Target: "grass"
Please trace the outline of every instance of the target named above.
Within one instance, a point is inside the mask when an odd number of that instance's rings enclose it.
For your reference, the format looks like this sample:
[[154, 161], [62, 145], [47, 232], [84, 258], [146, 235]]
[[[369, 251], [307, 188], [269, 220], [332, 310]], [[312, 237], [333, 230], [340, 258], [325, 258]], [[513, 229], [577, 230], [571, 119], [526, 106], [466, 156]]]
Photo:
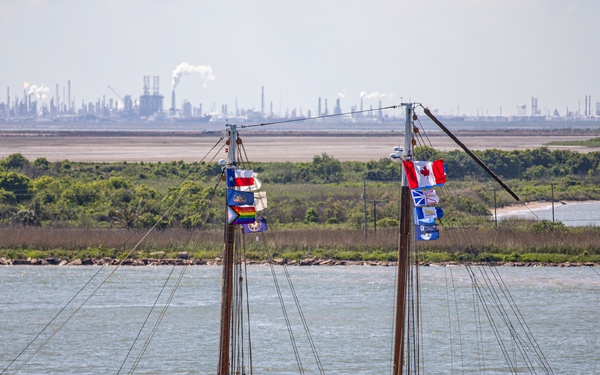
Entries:
[[[220, 257], [223, 247], [223, 233], [218, 230], [203, 230], [168, 229], [151, 232], [142, 243], [138, 244], [145, 235], [144, 231], [117, 229], [84, 229], [12, 227], [0, 229], [0, 256], [10, 259], [47, 258], [75, 259], [92, 258], [122, 258], [131, 253], [131, 258], [174, 259], [182, 252], [187, 252], [192, 258], [208, 260]], [[442, 234], [437, 241], [419, 243], [419, 260], [423, 262], [482, 262], [486, 261], [558, 263], [571, 262], [600, 262], [600, 246], [597, 242], [600, 232], [600, 227], [563, 228], [559, 231], [535, 231], [522, 226], [522, 222], [520, 226], [498, 228], [472, 227], [442, 228]], [[397, 230], [393, 228], [380, 229], [376, 235], [369, 233], [367, 239], [361, 230], [321, 228], [279, 230], [272, 227], [267, 233], [245, 236], [247, 258], [259, 261], [271, 258], [280, 258], [299, 261], [308, 258], [315, 258], [355, 261], [373, 261], [388, 262], [397, 260]]]
[[575, 146], [596, 147], [600, 147], [600, 137], [596, 137], [598, 138], [594, 138], [586, 140], [563, 141], [555, 141], [547, 143], [549, 145], [556, 145]]

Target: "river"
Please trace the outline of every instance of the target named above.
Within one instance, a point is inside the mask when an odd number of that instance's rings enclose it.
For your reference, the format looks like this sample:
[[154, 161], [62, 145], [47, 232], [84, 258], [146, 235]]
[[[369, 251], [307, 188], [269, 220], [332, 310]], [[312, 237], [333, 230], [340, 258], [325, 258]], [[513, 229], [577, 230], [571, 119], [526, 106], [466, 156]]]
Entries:
[[[326, 374], [390, 374], [390, 359], [395, 268], [356, 266], [324, 267], [288, 267]], [[124, 267], [117, 270], [69, 323], [50, 340], [19, 373], [25, 374], [116, 374], [167, 276], [172, 270], [168, 267]], [[600, 270], [587, 267], [571, 268], [534, 267], [521, 268], [499, 267], [497, 269], [555, 374], [599, 374], [600, 370], [599, 352]], [[188, 268], [159, 328], [135, 373], [150, 374], [212, 374], [216, 373], [219, 322], [220, 266], [196, 266]], [[98, 271], [99, 277], [88, 284], [82, 295], [88, 295], [113, 268], [86, 267], [40, 267], [14, 266], [0, 268], [0, 281], [3, 288], [0, 310], [1, 337], [0, 344], [0, 367], [4, 369], [88, 281]], [[424, 338], [425, 373], [447, 373], [450, 362], [462, 368], [455, 373], [474, 373], [480, 365], [469, 355], [477, 351], [467, 327], [474, 321], [474, 309], [466, 304], [473, 299], [473, 290], [465, 267], [421, 267]], [[297, 371], [269, 268], [265, 266], [251, 266], [249, 270], [250, 302], [255, 373], [292, 374]], [[51, 326], [52, 333], [85, 298], [76, 296], [73, 306], [67, 307]], [[50, 334], [45, 332], [6, 373], [12, 373]], [[453, 330], [461, 329], [461, 343], [450, 344], [441, 333], [450, 323]], [[509, 373], [500, 370], [504, 360], [492, 361], [486, 371], [489, 375]], [[308, 358], [304, 363], [306, 374], [317, 374]], [[499, 355], [498, 348], [484, 354], [488, 360]], [[458, 302], [457, 307], [449, 308], [446, 297]], [[294, 323], [293, 304], [289, 301], [287, 308]], [[461, 317], [457, 324], [447, 316]], [[282, 277], [283, 269], [276, 266], [275, 271]], [[298, 329], [296, 337], [300, 339], [305, 335]], [[174, 282], [167, 283], [167, 296]], [[179, 267], [173, 270], [176, 275], [185, 268]], [[129, 361], [122, 369], [129, 372]], [[148, 333], [141, 333], [142, 342]], [[137, 353], [141, 344], [132, 351]], [[517, 349], [509, 347], [511, 353]]]
[[570, 201], [568, 202], [555, 202], [554, 205], [549, 201], [548, 204], [535, 208], [529, 209], [525, 206], [521, 209], [515, 210], [497, 215], [498, 220], [502, 220], [510, 218], [519, 218], [533, 220], [540, 220], [559, 221], [568, 226], [600, 226], [600, 201], [596, 201], [574, 202]]

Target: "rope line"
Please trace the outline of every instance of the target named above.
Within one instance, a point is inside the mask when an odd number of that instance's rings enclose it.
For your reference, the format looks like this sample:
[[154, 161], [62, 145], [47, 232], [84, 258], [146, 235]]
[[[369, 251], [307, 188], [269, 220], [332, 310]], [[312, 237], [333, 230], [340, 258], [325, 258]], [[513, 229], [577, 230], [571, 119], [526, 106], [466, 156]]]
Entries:
[[[117, 373], [120, 374], [127, 360], [132, 352], [134, 347], [138, 340], [146, 324], [149, 320], [151, 313], [157, 305], [158, 297], [152, 306], [143, 323], [127, 353]], [[158, 295], [160, 297], [166, 286], [175, 268], [172, 267], [168, 277], [166, 278], [165, 282], [162, 286], [160, 291]]]
[[[537, 373], [533, 361], [536, 361], [541, 368], [548, 373], [553, 373], [538, 345], [526, 324], [520, 311], [516, 308], [514, 300], [498, 271], [491, 270], [492, 276], [488, 275], [488, 271], [483, 266], [473, 267], [467, 264], [466, 269], [469, 274], [474, 293], [478, 298], [492, 328], [494, 334], [507, 364], [513, 373], [517, 372], [515, 363], [512, 359], [497, 327], [492, 309], [496, 310], [496, 314], [508, 329], [511, 336], [518, 343], [517, 347], [527, 367], [531, 373]], [[524, 337], [518, 333], [509, 316], [509, 311], [505, 309], [505, 304], [499, 299], [502, 294], [508, 304], [512, 315], [516, 317], [519, 326], [524, 333]], [[414, 129], [417, 134], [415, 138], [421, 144], [429, 143], [430, 148], [432, 146], [423, 128], [421, 133], [425, 134], [426, 142], [422, 134]], [[448, 231], [449, 240], [454, 243], [459, 243], [455, 231]], [[479, 282], [474, 269], [479, 269], [483, 284]], [[529, 350], [536, 354], [535, 359], [530, 358]], [[454, 196], [457, 198], [458, 194], [454, 189]], [[441, 189], [442, 193], [446, 194], [446, 189]], [[439, 220], [442, 226], [444, 221]], [[479, 252], [474, 248], [474, 253]], [[449, 190], [453, 188], [446, 186]]]
[[278, 121], [264, 123], [245, 125], [239, 125], [240, 128], [248, 128], [265, 126], [276, 125], [293, 122], [302, 122], [308, 120], [312, 120], [328, 118], [359, 114], [369, 112], [392, 109], [397, 109], [400, 105], [393, 105], [391, 106], [383, 107], [375, 109], [371, 109], [358, 111], [354, 111], [336, 114], [329, 115], [325, 115], [310, 117], [304, 117], [293, 119]]
[[[56, 336], [84, 306], [113, 275], [131, 255], [167, 215], [186, 192], [189, 188], [184, 188], [172, 204], [145, 234], [126, 255], [122, 260], [81, 303], [30, 355], [15, 370], [12, 374], [16, 374], [24, 368], [47, 344], [50, 340]], [[108, 264], [104, 264], [100, 268], [73, 297], [27, 345], [9, 364], [0, 374], [4, 374], [27, 350], [50, 326], [58, 317], [75, 299], [106, 266]], [[212, 152], [225, 137], [221, 137], [202, 159], [202, 161]], [[196, 180], [205, 172], [209, 164], [207, 163], [203, 169], [196, 174]], [[122, 247], [123, 249], [126, 243], [133, 237], [133, 233], [126, 241]], [[217, 156], [215, 154], [211, 161]], [[177, 186], [181, 186], [184, 181]], [[221, 150], [224, 146], [222, 144]]]
[[324, 374], [324, 371], [313, 339], [308, 325], [306, 320], [299, 300], [292, 281], [288, 268], [286, 264], [284, 264], [283, 267], [288, 284], [292, 295], [296, 305], [297, 310], [301, 319], [302, 324], [304, 328], [307, 338], [320, 373], [320, 374]]

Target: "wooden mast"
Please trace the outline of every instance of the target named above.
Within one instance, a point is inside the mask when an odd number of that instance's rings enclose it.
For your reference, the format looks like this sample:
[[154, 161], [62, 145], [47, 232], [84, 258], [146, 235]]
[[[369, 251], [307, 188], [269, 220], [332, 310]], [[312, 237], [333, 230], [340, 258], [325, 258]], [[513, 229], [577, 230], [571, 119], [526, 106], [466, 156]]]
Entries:
[[[410, 229], [411, 225], [411, 197], [405, 173], [402, 177], [400, 230], [398, 242], [398, 252], [397, 285], [394, 330], [393, 375], [398, 375], [402, 374], [404, 362], [404, 345], [406, 332], [405, 331], [406, 303], [408, 276], [410, 239], [411, 233]], [[404, 148], [402, 156], [403, 160], [412, 160], [413, 133], [412, 124], [413, 108], [412, 104], [402, 104], [406, 109], [405, 137]]]
[[[229, 350], [231, 342], [231, 332], [232, 310], [233, 290], [234, 240], [235, 226], [227, 223], [229, 222], [226, 217], [224, 240], [223, 266], [222, 279], [222, 295], [220, 325], [220, 334], [219, 359], [217, 375], [225, 375], [229, 374], [230, 361]], [[237, 164], [236, 160], [237, 144], [237, 132], [236, 125], [226, 125], [229, 127], [228, 134], [228, 158], [226, 168], [235, 169]]]

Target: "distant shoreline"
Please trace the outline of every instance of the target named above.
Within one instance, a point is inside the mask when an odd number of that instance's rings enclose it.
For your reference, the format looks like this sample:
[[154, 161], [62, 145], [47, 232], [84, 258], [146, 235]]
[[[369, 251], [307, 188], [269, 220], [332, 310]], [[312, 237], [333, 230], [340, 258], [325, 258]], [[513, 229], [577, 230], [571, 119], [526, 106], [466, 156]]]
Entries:
[[[0, 130], [0, 159], [19, 152], [29, 160], [44, 158], [51, 162], [68, 160], [72, 162], [167, 162], [176, 161], [193, 162], [202, 160], [224, 135], [224, 131], [183, 131], [179, 130], [157, 131], [108, 131]], [[358, 161], [363, 162], [387, 158], [392, 149], [403, 142], [403, 131], [346, 132], [326, 131], [262, 131], [242, 130], [240, 133], [250, 160], [256, 162], [310, 162], [315, 155], [325, 153], [342, 161]], [[538, 130], [525, 129], [506, 131], [500, 130], [456, 131], [456, 135], [471, 150], [499, 149], [509, 151], [547, 147], [551, 150], [568, 150], [580, 152], [592, 152], [600, 149], [583, 146], [546, 146], [547, 142], [586, 140], [600, 136], [600, 130]], [[439, 132], [428, 132], [427, 139], [436, 150], [447, 151], [460, 149], [452, 139]], [[224, 150], [218, 157], [225, 157]]]
[[[552, 207], [552, 202], [546, 201], [537, 201], [533, 202], [529, 202], [519, 203], [509, 206], [502, 207], [496, 209], [497, 216], [507, 216], [513, 214], [515, 214], [532, 211], [543, 209], [548, 209]], [[595, 203], [599, 201], [587, 200], [585, 201], [558, 201], [554, 202], [554, 206], [563, 205], [573, 205]], [[493, 216], [494, 214], [494, 210], [493, 207], [490, 211]]]
[[[112, 258], [94, 259], [90, 258], [69, 260], [52, 258], [42, 259], [14, 260], [0, 258], [0, 267], [23, 266], [59, 266], [63, 267], [76, 266], [115, 266], [137, 267], [144, 266], [148, 267], [167, 266], [222, 266], [221, 259], [145, 259], [120, 261]], [[320, 258], [310, 258], [299, 261], [279, 259], [271, 261], [250, 261], [247, 265], [259, 265], [314, 266], [369, 266], [396, 267], [398, 262], [337, 260]], [[431, 262], [421, 263], [420, 266], [485, 266], [496, 267], [500, 266], [507, 267], [600, 267], [600, 262], [579, 262], [575, 263], [567, 262], [560, 263], [538, 262], [507, 262], [495, 261], [491, 262]]]

